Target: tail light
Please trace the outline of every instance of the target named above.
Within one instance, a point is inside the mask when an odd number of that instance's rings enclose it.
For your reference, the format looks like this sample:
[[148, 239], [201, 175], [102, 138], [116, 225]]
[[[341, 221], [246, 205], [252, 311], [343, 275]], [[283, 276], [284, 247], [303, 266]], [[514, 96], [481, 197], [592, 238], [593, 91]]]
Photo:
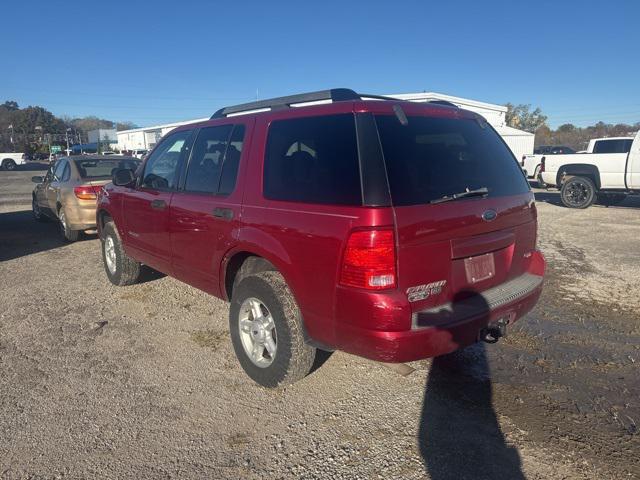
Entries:
[[393, 230], [370, 230], [353, 232], [349, 237], [343, 259], [340, 284], [345, 286], [356, 287], [372, 290], [379, 290], [392, 288], [396, 287], [396, 254]]
[[540, 168], [539, 173], [545, 172], [545, 157], [542, 157], [541, 160]]
[[96, 199], [98, 194], [102, 188], [102, 186], [92, 186], [82, 186], [74, 187], [74, 193], [77, 198], [83, 200], [91, 200]]

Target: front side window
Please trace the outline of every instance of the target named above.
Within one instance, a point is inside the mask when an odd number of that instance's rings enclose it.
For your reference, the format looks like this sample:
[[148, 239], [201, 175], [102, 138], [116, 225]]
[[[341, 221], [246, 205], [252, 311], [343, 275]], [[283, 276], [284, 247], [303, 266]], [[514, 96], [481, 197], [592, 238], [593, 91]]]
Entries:
[[194, 143], [191, 157], [188, 167], [184, 189], [191, 192], [212, 193], [217, 192], [223, 166], [223, 162], [227, 148], [229, 137], [233, 128], [232, 124], [222, 126], [210, 127], [202, 128], [199, 132], [197, 138]]
[[266, 198], [288, 201], [327, 204], [362, 205], [362, 198], [358, 154], [354, 116], [351, 113], [325, 116], [275, 121], [270, 124], [264, 163], [264, 194]]
[[402, 125], [395, 116], [377, 115], [376, 119], [386, 165], [393, 204], [399, 206], [425, 204], [453, 194], [487, 187], [490, 197], [521, 194], [529, 191], [529, 186], [511, 152], [493, 129], [472, 119], [457, 119], [426, 117], [408, 117], [408, 125]]
[[186, 150], [188, 140], [192, 130], [182, 130], [167, 137], [153, 152], [145, 165], [142, 182], [143, 187], [154, 189], [172, 189], [176, 187], [178, 166], [181, 158]]

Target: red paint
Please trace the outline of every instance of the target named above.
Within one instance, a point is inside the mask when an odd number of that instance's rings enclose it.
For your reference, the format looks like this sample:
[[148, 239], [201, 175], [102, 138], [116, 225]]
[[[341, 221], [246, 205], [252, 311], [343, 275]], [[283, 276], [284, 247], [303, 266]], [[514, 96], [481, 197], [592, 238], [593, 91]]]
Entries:
[[[407, 361], [443, 354], [477, 341], [478, 331], [490, 321], [507, 315], [515, 321], [534, 307], [542, 287], [518, 301], [454, 326], [411, 330], [411, 313], [451, 301], [462, 292], [480, 292], [526, 273], [544, 276], [544, 259], [536, 249], [536, 212], [532, 193], [508, 197], [473, 198], [440, 204], [397, 207], [363, 207], [308, 204], [265, 199], [262, 194], [263, 161], [269, 122], [279, 119], [352, 112], [390, 113], [394, 102], [357, 101], [287, 109], [202, 122], [195, 127], [244, 123], [246, 130], [236, 188], [231, 195], [224, 197], [180, 192], [162, 192], [108, 185], [98, 198], [98, 218], [105, 212], [113, 218], [129, 254], [140, 261], [218, 297], [226, 299], [225, 278], [227, 265], [234, 255], [248, 253], [266, 258], [282, 273], [298, 302], [309, 337], [322, 345], [383, 361]], [[386, 271], [394, 275], [393, 286], [382, 291], [355, 287], [342, 276], [346, 248], [355, 231], [388, 231], [396, 244], [390, 255], [381, 255]], [[496, 274], [491, 278], [471, 285], [466, 277], [463, 258], [493, 251]], [[476, 114], [457, 109], [403, 102], [402, 107], [407, 116], [422, 115], [473, 118]], [[411, 304], [407, 299], [406, 288], [443, 280], [447, 281], [441, 292]], [[230, 209], [234, 214], [231, 220], [214, 217], [211, 213], [217, 207]], [[152, 200], [165, 200], [166, 209], [156, 211], [149, 206]], [[497, 213], [496, 219], [489, 222], [482, 220], [482, 213], [489, 209]], [[190, 129], [194, 126], [183, 126], [175, 130]]]

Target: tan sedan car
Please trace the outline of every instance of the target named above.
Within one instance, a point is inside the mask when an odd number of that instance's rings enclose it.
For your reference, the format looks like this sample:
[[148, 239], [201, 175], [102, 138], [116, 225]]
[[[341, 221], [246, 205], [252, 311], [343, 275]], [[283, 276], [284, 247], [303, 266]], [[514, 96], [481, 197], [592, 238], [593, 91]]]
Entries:
[[108, 156], [77, 156], [63, 157], [50, 167], [45, 176], [32, 176], [32, 181], [37, 184], [33, 191], [32, 200], [33, 217], [40, 222], [50, 218], [59, 221], [61, 233], [66, 241], [76, 241], [81, 231], [96, 229], [96, 197], [102, 186], [110, 182], [115, 171], [119, 169], [129, 169], [136, 170], [140, 164], [140, 160], [132, 157], [110, 155]]

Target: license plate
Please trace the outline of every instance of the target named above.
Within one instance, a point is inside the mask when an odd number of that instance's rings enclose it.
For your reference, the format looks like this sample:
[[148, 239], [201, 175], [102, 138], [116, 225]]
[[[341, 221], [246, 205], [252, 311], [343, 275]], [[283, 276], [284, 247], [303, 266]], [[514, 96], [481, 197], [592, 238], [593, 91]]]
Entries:
[[468, 282], [473, 284], [491, 278], [495, 276], [495, 266], [493, 253], [490, 253], [482, 255], [468, 258], [464, 260], [466, 276]]

